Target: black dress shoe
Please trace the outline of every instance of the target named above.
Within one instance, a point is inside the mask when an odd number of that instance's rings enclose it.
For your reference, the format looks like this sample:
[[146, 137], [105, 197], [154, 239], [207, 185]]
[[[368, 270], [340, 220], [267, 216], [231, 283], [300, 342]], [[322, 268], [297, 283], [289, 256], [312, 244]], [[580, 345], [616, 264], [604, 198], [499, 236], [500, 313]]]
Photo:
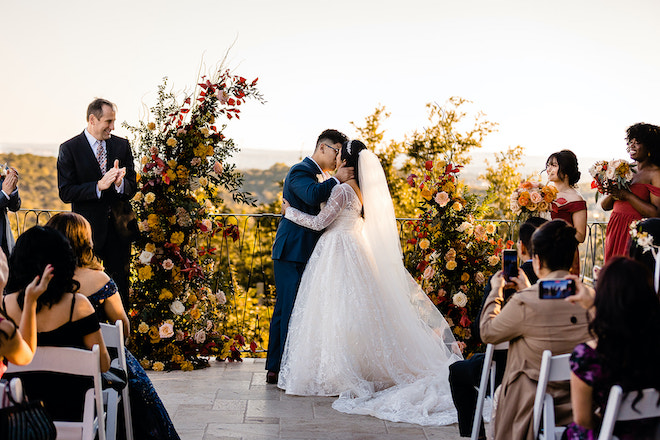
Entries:
[[277, 384], [278, 382], [278, 373], [273, 371], [268, 371], [266, 378], [266, 382], [269, 384]]

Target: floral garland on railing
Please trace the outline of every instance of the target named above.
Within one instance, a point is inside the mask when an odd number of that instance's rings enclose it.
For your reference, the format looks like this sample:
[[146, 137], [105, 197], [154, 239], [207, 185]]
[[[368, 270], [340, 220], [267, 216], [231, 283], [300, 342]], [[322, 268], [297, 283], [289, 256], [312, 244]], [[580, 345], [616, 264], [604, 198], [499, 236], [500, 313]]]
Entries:
[[418, 188], [422, 202], [420, 207], [423, 211], [418, 220], [408, 222], [414, 236], [407, 242], [404, 255], [407, 268], [420, 284], [429, 297], [446, 318], [457, 340], [467, 343], [466, 354], [475, 351], [481, 343], [472, 336], [471, 326], [479, 310], [487, 281], [492, 274], [500, 269], [500, 255], [503, 248], [513, 247], [512, 241], [503, 242], [499, 237], [496, 223], [477, 221], [484, 207], [476, 195], [466, 193], [458, 178], [461, 167], [443, 160], [435, 162], [428, 160], [425, 165], [425, 176], [410, 175], [407, 180], [410, 185]]
[[226, 125], [219, 125], [220, 118], [239, 118], [241, 105], [249, 98], [263, 100], [256, 87], [257, 79], [251, 82], [222, 69], [212, 78], [202, 77], [192, 96], [186, 96], [180, 104], [173, 93], [165, 91], [167, 80], [159, 87], [157, 104], [151, 109], [151, 118], [135, 127], [125, 125], [136, 137], [137, 156], [142, 166], [138, 178], [138, 191], [133, 201], [141, 235], [134, 245], [130, 314], [133, 329], [129, 346], [145, 368], [190, 370], [208, 366], [208, 360], [199, 356], [215, 356], [221, 359], [240, 360], [239, 348], [247, 344], [242, 335], [223, 335], [219, 331], [225, 297], [223, 291], [226, 274], [216, 272], [212, 237], [239, 238], [236, 225], [223, 225], [212, 216], [222, 205], [221, 191], [231, 194], [235, 201], [253, 204], [251, 196], [240, 191], [241, 177], [227, 161], [237, 149], [232, 141], [223, 134]]

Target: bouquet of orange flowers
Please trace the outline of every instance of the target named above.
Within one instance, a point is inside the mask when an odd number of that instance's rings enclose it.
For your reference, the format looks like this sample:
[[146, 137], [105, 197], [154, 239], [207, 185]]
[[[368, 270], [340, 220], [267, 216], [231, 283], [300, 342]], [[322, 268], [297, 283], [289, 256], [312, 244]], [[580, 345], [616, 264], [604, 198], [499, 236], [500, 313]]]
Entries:
[[596, 202], [600, 194], [608, 193], [610, 188], [628, 189], [636, 170], [635, 171], [636, 164], [632, 164], [624, 160], [618, 159], [610, 161], [598, 161], [591, 167], [589, 171], [594, 180], [593, 180], [590, 188], [597, 189], [596, 198]]
[[545, 185], [539, 181], [528, 179], [519, 184], [518, 188], [511, 194], [510, 201], [510, 209], [518, 216], [538, 216], [544, 213], [551, 211], [552, 207], [552, 203], [556, 198], [558, 190], [553, 186], [549, 185]]

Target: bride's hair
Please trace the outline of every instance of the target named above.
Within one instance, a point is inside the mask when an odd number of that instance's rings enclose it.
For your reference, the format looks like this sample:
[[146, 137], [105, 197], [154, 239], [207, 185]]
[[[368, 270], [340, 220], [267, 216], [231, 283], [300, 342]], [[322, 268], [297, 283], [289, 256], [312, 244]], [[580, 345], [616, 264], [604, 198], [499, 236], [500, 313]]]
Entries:
[[341, 155], [341, 159], [347, 162], [345, 166], [354, 168], [354, 176], [359, 186], [359, 172], [358, 161], [359, 153], [363, 150], [367, 149], [363, 142], [356, 140], [348, 140], [342, 144]]

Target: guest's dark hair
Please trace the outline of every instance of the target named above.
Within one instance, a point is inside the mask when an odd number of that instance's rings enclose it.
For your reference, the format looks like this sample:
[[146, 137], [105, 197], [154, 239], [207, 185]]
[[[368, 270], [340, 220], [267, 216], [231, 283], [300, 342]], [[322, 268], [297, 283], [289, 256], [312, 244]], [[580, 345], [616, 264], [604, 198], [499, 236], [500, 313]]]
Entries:
[[46, 225], [62, 233], [69, 241], [74, 252], [79, 267], [88, 268], [98, 270], [103, 270], [103, 265], [93, 252], [93, 245], [90, 239], [91, 231], [91, 227], [89, 223], [82, 215], [72, 212], [63, 212], [57, 214], [50, 218]]
[[568, 270], [571, 268], [578, 243], [575, 237], [576, 229], [560, 218], [545, 223], [538, 228], [532, 235], [532, 255], [538, 255], [542, 265], [552, 271], [561, 270]]
[[608, 388], [614, 383], [620, 384], [625, 391], [636, 390], [652, 387], [660, 390], [660, 375], [657, 374], [660, 363], [660, 303], [652, 287], [651, 272], [642, 264], [630, 258], [618, 256], [609, 260], [601, 270], [595, 287], [596, 293], [594, 300], [595, 314], [589, 325], [590, 332], [597, 337], [597, 351], [611, 380], [609, 384], [602, 384]]
[[520, 226], [519, 231], [519, 239], [528, 251], [531, 253], [532, 247], [531, 237], [538, 227], [547, 222], [547, 220], [541, 217], [530, 217]]
[[660, 166], [660, 127], [651, 124], [643, 123], [638, 123], [629, 127], [626, 131], [626, 140], [629, 142], [634, 139], [645, 147], [649, 154], [650, 161], [655, 165]]
[[97, 98], [89, 104], [87, 110], [87, 121], [89, 121], [89, 117], [93, 114], [97, 119], [101, 118], [103, 114], [103, 106], [110, 106], [113, 110], [117, 109], [115, 104], [105, 99]]
[[[354, 167], [354, 177], [359, 186], [359, 173], [358, 158], [361, 151], [366, 149], [364, 143], [358, 140], [348, 140], [342, 144], [341, 153], [341, 160], [345, 162], [345, 167]], [[349, 143], [350, 145], [350, 152], [349, 149]]]
[[334, 129], [325, 129], [319, 136], [317, 140], [316, 146], [317, 150], [323, 141], [329, 141], [333, 144], [337, 143], [344, 144], [349, 138], [344, 134]]
[[564, 176], [568, 176], [568, 182], [570, 186], [575, 186], [579, 180], [581, 175], [578, 166], [578, 161], [576, 156], [571, 150], [564, 149], [549, 156], [546, 162], [546, 166], [550, 164], [553, 159], [556, 160], [558, 167], [558, 177], [563, 180]]
[[37, 312], [44, 306], [49, 307], [59, 302], [65, 293], [76, 292], [79, 288], [79, 283], [73, 279], [76, 263], [75, 256], [67, 238], [58, 231], [50, 227], [34, 226], [21, 234], [18, 238], [9, 260], [9, 276], [7, 286], [7, 292], [19, 292], [18, 303], [22, 309], [24, 299], [25, 289], [37, 276], [41, 277], [45, 268], [50, 263], [53, 267], [53, 276], [46, 290], [37, 300]]

